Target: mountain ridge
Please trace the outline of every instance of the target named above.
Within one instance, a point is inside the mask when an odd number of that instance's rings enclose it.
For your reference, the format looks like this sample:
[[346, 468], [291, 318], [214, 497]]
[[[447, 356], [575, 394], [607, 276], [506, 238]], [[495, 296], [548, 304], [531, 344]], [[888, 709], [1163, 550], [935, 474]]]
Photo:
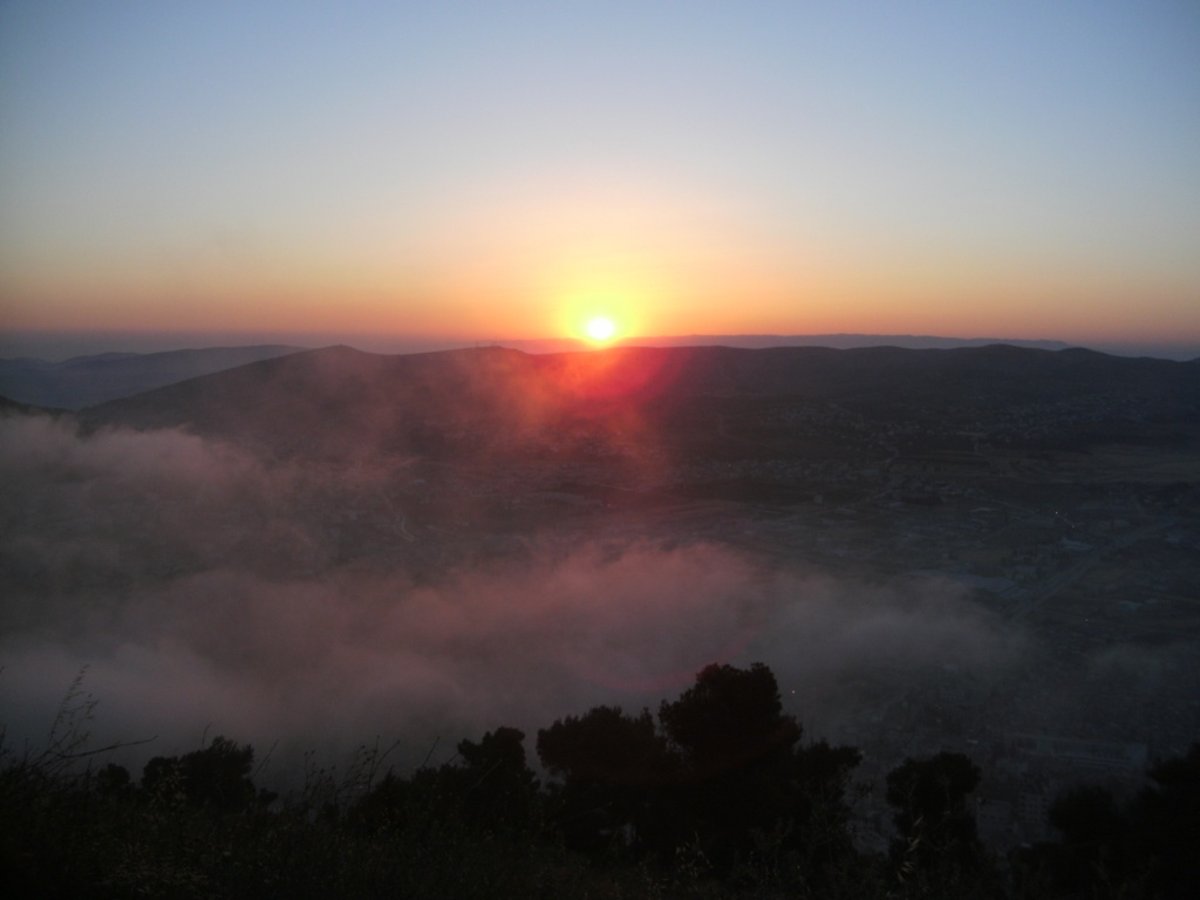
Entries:
[[577, 353], [533, 354], [499, 346], [390, 356], [337, 346], [295, 353], [184, 381], [80, 411], [88, 427], [183, 428], [283, 455], [409, 454], [456, 457], [502, 451], [505, 456], [572, 440], [620, 443], [619, 434], [651, 434], [672, 440], [712, 442], [722, 422], [781, 421], [833, 407], [878, 425], [989, 431], [1021, 415], [1039, 417], [1052, 427], [1111, 421], [1131, 427], [1164, 428], [1195, 421], [1200, 412], [1200, 365], [1144, 358], [1123, 358], [1081, 349], [1054, 351], [991, 344], [985, 347], [923, 350], [882, 347], [841, 350], [830, 348], [618, 347]]
[[108, 352], [73, 357], [57, 362], [27, 357], [0, 359], [0, 393], [22, 403], [46, 408], [79, 409], [139, 393], [190, 378], [221, 371], [261, 359], [267, 359], [299, 351], [299, 347], [269, 344], [185, 349], [147, 353]]

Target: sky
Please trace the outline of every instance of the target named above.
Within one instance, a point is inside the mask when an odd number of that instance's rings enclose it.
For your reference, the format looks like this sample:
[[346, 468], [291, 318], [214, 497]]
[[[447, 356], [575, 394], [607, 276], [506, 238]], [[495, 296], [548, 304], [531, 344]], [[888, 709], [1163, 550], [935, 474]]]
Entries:
[[580, 335], [592, 315], [610, 316], [619, 335], [852, 333], [1200, 343], [1200, 10], [1195, 0], [1056, 2], [510, 2], [506, 3], [54, 2], [11, 0], [0, 4], [0, 330], [328, 335], [342, 333], [479, 340], [538, 339]]

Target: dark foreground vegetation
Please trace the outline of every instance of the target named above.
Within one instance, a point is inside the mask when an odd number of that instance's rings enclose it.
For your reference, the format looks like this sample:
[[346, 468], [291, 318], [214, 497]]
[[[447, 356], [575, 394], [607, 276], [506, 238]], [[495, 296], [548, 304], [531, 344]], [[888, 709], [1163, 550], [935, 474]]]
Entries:
[[758, 663], [748, 669], [710, 665], [679, 698], [635, 715], [605, 705], [555, 722], [536, 735], [536, 752], [549, 779], [542, 784], [527, 762], [523, 732], [504, 727], [459, 744], [455, 761], [404, 776], [382, 769], [382, 753], [364, 750], [345, 774], [313, 768], [303, 789], [284, 799], [253, 784], [254, 749], [220, 737], [190, 754], [150, 759], [139, 779], [85, 747], [79, 723], [91, 708], [75, 686], [45, 752], [19, 759], [7, 753], [0, 771], [0, 871], [8, 897], [134, 898], [590, 897], [595, 898], [838, 897], [1191, 898], [1200, 882], [1200, 743], [1186, 757], [1157, 764], [1141, 794], [1120, 802], [1100, 787], [1077, 788], [1058, 799], [1049, 816], [1061, 839], [997, 857], [978, 840], [971, 797], [983, 774], [968, 757], [951, 753], [906, 761], [887, 776], [887, 800], [894, 810], [895, 835], [889, 854], [869, 855], [855, 847], [851, 822], [852, 776], [861, 756], [855, 748], [803, 742], [800, 724], [783, 712], [774, 674]]

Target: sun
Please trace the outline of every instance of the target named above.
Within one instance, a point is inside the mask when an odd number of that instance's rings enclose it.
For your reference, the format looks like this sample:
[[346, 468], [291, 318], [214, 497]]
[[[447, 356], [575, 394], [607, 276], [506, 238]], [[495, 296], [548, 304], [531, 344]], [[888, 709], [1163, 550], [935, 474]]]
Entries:
[[586, 321], [585, 330], [588, 339], [596, 343], [604, 343], [609, 341], [616, 335], [616, 326], [613, 320], [606, 316], [595, 316]]

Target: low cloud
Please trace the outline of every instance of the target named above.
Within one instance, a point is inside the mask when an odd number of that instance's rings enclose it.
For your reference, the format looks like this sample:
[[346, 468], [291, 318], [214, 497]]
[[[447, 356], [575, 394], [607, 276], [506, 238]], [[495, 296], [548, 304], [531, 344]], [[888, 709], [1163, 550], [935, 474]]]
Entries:
[[763, 661], [776, 670], [786, 697], [801, 715], [816, 710], [826, 723], [850, 714], [866, 672], [917, 678], [950, 667], [972, 672], [1002, 672], [1021, 660], [1027, 646], [952, 584], [930, 579], [891, 584], [769, 565], [722, 545], [584, 540], [570, 546], [533, 540], [520, 555], [416, 577], [398, 555], [334, 552], [351, 507], [403, 472], [337, 472], [268, 466], [232, 448], [176, 432], [108, 431], [85, 437], [47, 419], [0, 420], [0, 499], [5, 537], [0, 552], [0, 692], [11, 745], [40, 740], [68, 683], [86, 665], [85, 687], [100, 700], [93, 726], [99, 741], [159, 736], [150, 753], [194, 750], [206, 730], [267, 746], [279, 741], [281, 759], [309, 750], [336, 754], [376, 735], [402, 741], [416, 762], [439, 737], [443, 748], [501, 723], [531, 729], [602, 702], [636, 708], [678, 695], [705, 663]]

